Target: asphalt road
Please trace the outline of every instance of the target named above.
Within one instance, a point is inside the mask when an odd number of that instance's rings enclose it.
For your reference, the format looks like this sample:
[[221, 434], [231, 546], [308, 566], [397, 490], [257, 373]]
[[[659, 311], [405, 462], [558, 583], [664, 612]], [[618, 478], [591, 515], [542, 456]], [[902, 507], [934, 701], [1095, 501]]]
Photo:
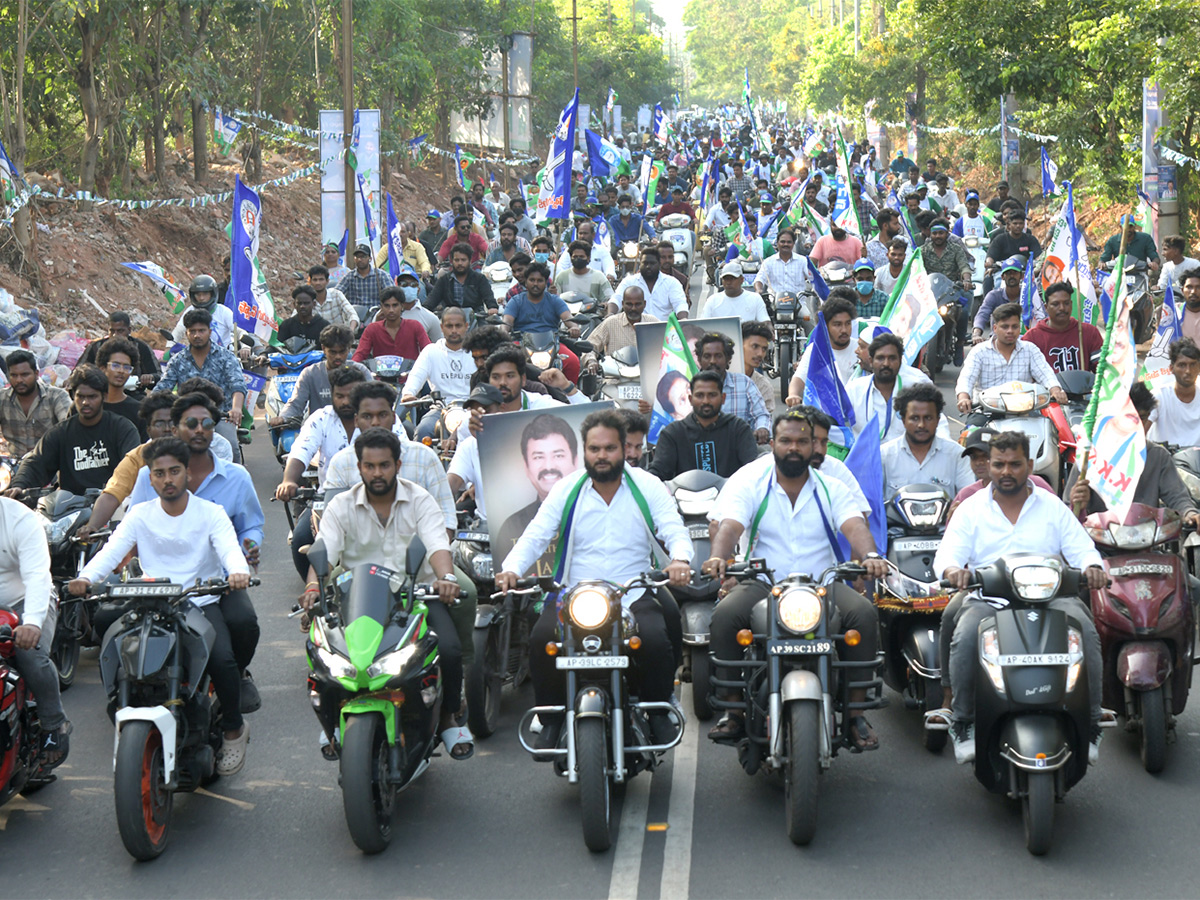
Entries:
[[634, 778], [621, 799], [618, 840], [610, 852], [594, 856], [583, 847], [575, 789], [529, 758], [516, 741], [516, 721], [532, 700], [530, 689], [505, 694], [501, 728], [465, 762], [441, 756], [400, 799], [400, 825], [389, 851], [369, 859], [358, 852], [346, 831], [336, 767], [318, 753], [318, 727], [306, 697], [303, 638], [287, 611], [302, 586], [285, 552], [286, 524], [280, 506], [265, 502], [280, 474], [261, 429], [247, 456], [269, 518], [259, 587], [254, 594], [263, 633], [253, 670], [264, 702], [252, 717], [247, 768], [204, 792], [176, 797], [171, 846], [159, 860], [139, 865], [126, 854], [115, 828], [112, 794], [113, 729], [106, 716], [94, 651], [85, 651], [76, 684], [63, 698], [75, 727], [71, 755], [55, 785], [0, 807], [0, 895], [7, 897], [462, 897], [466, 898], [785, 897], [1196, 896], [1197, 797], [1200, 786], [1200, 720], [1195, 703], [1181, 719], [1165, 773], [1155, 778], [1141, 769], [1132, 735], [1109, 731], [1097, 765], [1057, 809], [1054, 847], [1048, 856], [1034, 859], [1025, 851], [1019, 809], [978, 786], [969, 768], [956, 766], [949, 750], [934, 756], [920, 747], [920, 721], [892, 693], [892, 705], [871, 715], [883, 746], [875, 753], [839, 756], [822, 780], [819, 831], [809, 848], [794, 847], [784, 833], [782, 789], [763, 776], [746, 777], [731, 749], [712, 745], [703, 737], [709, 725], [690, 721], [683, 743], [656, 774]]

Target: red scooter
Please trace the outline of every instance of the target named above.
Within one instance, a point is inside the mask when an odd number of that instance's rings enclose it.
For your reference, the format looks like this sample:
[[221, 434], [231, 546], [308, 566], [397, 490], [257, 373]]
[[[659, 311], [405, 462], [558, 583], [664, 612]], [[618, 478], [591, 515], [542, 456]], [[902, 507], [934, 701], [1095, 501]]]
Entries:
[[42, 772], [39, 759], [42, 737], [36, 706], [25, 681], [16, 669], [12, 659], [15, 652], [14, 631], [20, 623], [19, 617], [9, 610], [0, 608], [0, 806], [7, 802], [18, 793], [27, 794], [55, 780], [55, 775]]
[[1192, 675], [1194, 614], [1179, 545], [1182, 526], [1178, 512], [1135, 503], [1123, 514], [1107, 512], [1090, 515], [1083, 524], [1103, 555], [1110, 586], [1090, 592], [1091, 607], [1101, 644], [1104, 663], [1103, 704], [1124, 714], [1127, 730], [1140, 731], [1142, 761], [1147, 772], [1156, 773], [1164, 769], [1167, 740], [1174, 738], [1175, 719], [1185, 708]]

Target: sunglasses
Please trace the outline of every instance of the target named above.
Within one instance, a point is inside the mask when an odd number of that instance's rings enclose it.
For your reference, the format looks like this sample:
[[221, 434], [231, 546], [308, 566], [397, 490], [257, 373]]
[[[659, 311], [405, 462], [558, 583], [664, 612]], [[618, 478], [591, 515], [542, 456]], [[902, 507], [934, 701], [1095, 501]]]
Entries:
[[183, 425], [190, 430], [194, 430], [200, 428], [211, 431], [215, 428], [216, 422], [212, 417], [206, 417], [202, 420], [195, 417], [190, 417], [182, 421]]
[[107, 365], [109, 369], [113, 370], [113, 371], [129, 373], [133, 371], [133, 366], [129, 364], [124, 364], [113, 362], [109, 362]]

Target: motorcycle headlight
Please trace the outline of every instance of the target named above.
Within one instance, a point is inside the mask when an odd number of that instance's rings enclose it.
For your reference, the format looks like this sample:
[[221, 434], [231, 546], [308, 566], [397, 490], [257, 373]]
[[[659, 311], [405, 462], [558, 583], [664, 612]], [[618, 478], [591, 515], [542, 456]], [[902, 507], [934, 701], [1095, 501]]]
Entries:
[[10, 487], [13, 474], [13, 470], [10, 464], [6, 462], [0, 464], [0, 491], [6, 490]]
[[456, 406], [447, 409], [443, 415], [443, 421], [448, 434], [452, 436], [456, 434], [464, 421], [468, 419], [470, 415], [469, 411]]
[[622, 254], [628, 259], [636, 259], [638, 255], [638, 244], [631, 242], [626, 242], [622, 249]]
[[52, 550], [64, 541], [77, 521], [83, 513], [82, 509], [57, 520], [44, 519], [43, 523], [48, 543]]
[[548, 351], [537, 351], [530, 354], [530, 363], [535, 366], [542, 369], [546, 369], [550, 367], [551, 355]]
[[598, 628], [604, 624], [609, 616], [611, 603], [608, 593], [594, 587], [585, 587], [572, 592], [568, 597], [567, 606], [568, 614], [573, 624], [582, 629], [589, 630]]
[[801, 634], [813, 631], [820, 622], [822, 613], [822, 604], [815, 592], [808, 588], [794, 587], [784, 591], [778, 599], [778, 617], [783, 627], [794, 633]]
[[416, 653], [418, 645], [414, 643], [390, 653], [372, 663], [367, 669], [367, 676], [373, 679], [385, 675], [391, 677], [398, 676]]
[[1018, 595], [1026, 600], [1045, 600], [1054, 597], [1058, 592], [1061, 582], [1061, 570], [1056, 561], [1047, 559], [1044, 564], [1019, 566], [1013, 569], [1011, 575], [1014, 587]]
[[1127, 525], [1111, 524], [1108, 529], [1111, 545], [1119, 549], [1128, 550], [1137, 550], [1149, 548], [1156, 542], [1157, 524], [1153, 522], [1143, 522], [1137, 524]]
[[316, 655], [329, 671], [333, 678], [357, 679], [358, 671], [356, 667], [347, 660], [333, 652], [323, 647], [316, 647]]
[[946, 505], [944, 499], [933, 499], [929, 500], [905, 500], [900, 503], [901, 511], [911, 526], [919, 528], [937, 526], [941, 521]]
[[995, 690], [1002, 695], [1006, 695], [1006, 690], [1003, 675], [1003, 669], [999, 663], [999, 655], [998, 636], [996, 627], [990, 627], [982, 633], [980, 647], [980, 658]]
[[493, 558], [491, 553], [467, 542], [460, 540], [457, 545], [457, 561], [462, 568], [472, 574], [476, 581], [486, 581], [494, 578]]
[[1004, 393], [1001, 395], [1006, 411], [1011, 412], [1027, 412], [1033, 410], [1035, 403], [1035, 396], [1033, 392], [1027, 391], [1016, 393]]
[[1179, 467], [1178, 472], [1190, 495], [1194, 498], [1200, 498], [1200, 478], [1193, 474]]
[[1080, 630], [1073, 627], [1068, 627], [1068, 649], [1070, 661], [1068, 671], [1066, 686], [1067, 693], [1073, 691], [1075, 687], [1081, 672], [1083, 659], [1082, 636]]

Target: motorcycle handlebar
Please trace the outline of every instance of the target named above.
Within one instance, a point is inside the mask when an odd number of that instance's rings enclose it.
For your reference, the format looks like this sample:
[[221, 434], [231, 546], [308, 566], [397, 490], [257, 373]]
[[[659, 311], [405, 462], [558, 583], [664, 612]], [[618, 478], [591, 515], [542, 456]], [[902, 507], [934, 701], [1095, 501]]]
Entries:
[[112, 528], [107, 528], [102, 530], [85, 535], [76, 534], [71, 537], [71, 542], [82, 544], [87, 544], [96, 542], [100, 540], [106, 539], [112, 535]]

